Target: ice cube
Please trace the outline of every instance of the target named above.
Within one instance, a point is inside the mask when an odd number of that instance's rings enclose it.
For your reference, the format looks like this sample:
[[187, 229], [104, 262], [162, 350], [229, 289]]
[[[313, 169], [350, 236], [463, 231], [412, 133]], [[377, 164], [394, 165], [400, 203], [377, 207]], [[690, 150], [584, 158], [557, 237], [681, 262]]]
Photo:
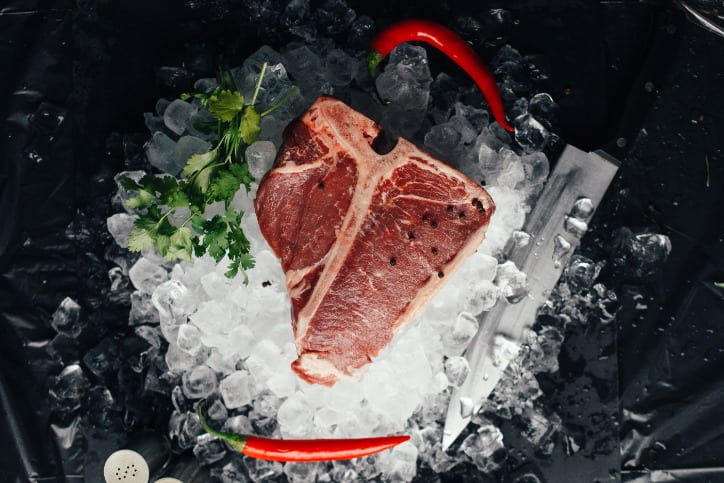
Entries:
[[488, 126], [489, 122], [489, 116], [488, 111], [470, 106], [460, 102], [455, 102], [455, 116], [464, 117], [477, 133], [481, 132], [484, 127]]
[[225, 421], [222, 427], [222, 431], [230, 433], [241, 434], [252, 434], [254, 430], [247, 416], [242, 415], [238, 415], [229, 418]]
[[538, 121], [543, 124], [546, 128], [550, 129], [558, 109], [557, 105], [550, 95], [546, 93], [538, 93], [531, 98], [529, 103], [528, 112]]
[[277, 418], [283, 437], [301, 437], [308, 433], [313, 426], [313, 422], [314, 411], [299, 393], [295, 394], [287, 398], [278, 409]]
[[222, 402], [217, 399], [208, 407], [207, 412], [209, 418], [216, 421], [225, 421], [228, 417], [228, 412], [226, 408]]
[[284, 55], [284, 64], [297, 82], [316, 78], [321, 71], [321, 61], [318, 54], [305, 45], [287, 51]]
[[460, 448], [461, 451], [466, 454], [481, 472], [487, 473], [493, 470], [499, 466], [493, 457], [497, 451], [504, 448], [503, 439], [503, 435], [499, 429], [493, 425], [485, 425], [478, 428], [477, 432], [469, 435], [463, 442]]
[[551, 439], [556, 433], [560, 431], [562, 424], [560, 417], [556, 413], [552, 413], [550, 417], [546, 417], [541, 411], [534, 409], [526, 414], [529, 425], [523, 432], [524, 437], [534, 445], [544, 454], [549, 454], [553, 447], [553, 443]]
[[191, 448], [196, 445], [197, 439], [200, 435], [205, 433], [199, 422], [198, 417], [195, 412], [186, 412], [181, 421], [178, 437], [178, 446], [183, 450]]
[[176, 134], [180, 135], [185, 131], [187, 123], [190, 117], [198, 111], [198, 108], [194, 105], [180, 99], [176, 99], [168, 105], [163, 114], [164, 123], [168, 129]]
[[451, 385], [458, 387], [462, 385], [470, 372], [469, 364], [466, 358], [459, 356], [451, 357], [446, 360], [444, 365], [445, 369], [445, 373]]
[[[273, 461], [269, 461], [253, 458], [245, 457], [243, 460], [243, 464], [246, 468], [247, 475], [255, 483], [259, 482], [274, 481], [283, 474], [283, 467], [281, 463]], [[240, 475], [239, 479], [229, 483], [234, 483], [238, 481], [243, 481], [244, 477]]]
[[284, 464], [284, 473], [286, 476], [289, 483], [312, 483], [319, 480], [316, 479], [321, 473], [323, 468], [320, 462], [308, 463], [302, 463], [293, 462]]
[[513, 261], [506, 261], [498, 266], [494, 282], [500, 291], [501, 295], [510, 303], [516, 303], [523, 299], [528, 294], [527, 282], [527, 278], [526, 274], [518, 269]]
[[194, 355], [188, 353], [181, 350], [177, 345], [172, 343], [169, 346], [165, 356], [165, 361], [170, 371], [177, 374], [183, 373], [203, 363], [208, 356], [208, 351], [201, 351]]
[[109, 231], [118, 245], [123, 248], [128, 248], [128, 236], [134, 227], [134, 222], [138, 217], [135, 215], [131, 215], [124, 213], [116, 213], [107, 219], [107, 227]]
[[173, 154], [171, 157], [173, 160], [173, 165], [166, 169], [164, 171], [175, 176], [183, 169], [187, 162], [193, 155], [205, 153], [209, 151], [212, 145], [207, 141], [194, 136], [186, 135], [180, 138], [175, 144]]
[[192, 296], [189, 291], [183, 283], [177, 280], [170, 280], [161, 284], [154, 290], [151, 298], [153, 306], [157, 309], [160, 319], [162, 332], [168, 341], [177, 341], [178, 328], [180, 324], [186, 323], [188, 314], [192, 311], [194, 301]]
[[347, 86], [352, 80], [355, 61], [344, 51], [340, 49], [333, 49], [327, 56], [325, 60], [325, 75], [327, 80], [334, 86]]
[[462, 312], [456, 318], [451, 331], [444, 332], [443, 339], [445, 354], [450, 355], [458, 355], [464, 351], [472, 338], [477, 332], [479, 323], [475, 317], [468, 313]]
[[234, 409], [239, 408], [251, 403], [252, 399], [251, 388], [251, 384], [248, 372], [243, 370], [234, 372], [222, 380], [219, 385], [219, 390], [224, 401], [225, 406], [230, 409]]
[[179, 327], [177, 341], [179, 349], [192, 355], [198, 354], [202, 347], [199, 330], [192, 324], [183, 324]]
[[281, 25], [287, 29], [292, 34], [302, 38], [307, 41], [312, 41], [316, 35], [316, 29], [311, 11], [309, 0], [292, 0], [287, 5], [282, 14], [280, 21]]
[[547, 144], [550, 137], [550, 133], [542, 124], [529, 114], [524, 114], [516, 118], [514, 122], [515, 130], [515, 138], [518, 144], [528, 153], [544, 149]]
[[385, 476], [393, 481], [410, 481], [415, 477], [417, 470], [417, 461], [418, 451], [415, 445], [408, 441], [397, 446], [391, 450], [380, 455], [379, 462], [379, 466]]
[[83, 357], [83, 362], [90, 372], [103, 382], [108, 377], [114, 375], [120, 366], [119, 350], [118, 341], [115, 337], [107, 336], [101, 340], [98, 344], [91, 348]]
[[653, 274], [658, 268], [662, 264], [666, 261], [671, 250], [671, 243], [668, 236], [662, 234], [648, 233], [643, 233], [635, 234], [626, 228], [623, 228], [619, 234], [614, 259], [614, 265], [618, 267], [625, 267], [626, 271], [638, 277], [642, 277]]
[[532, 371], [536, 373], [545, 372], [553, 373], [559, 369], [558, 358], [564, 337], [560, 330], [555, 327], [549, 326], [543, 326], [533, 338], [527, 358]]
[[601, 265], [586, 257], [576, 254], [571, 259], [564, 271], [565, 280], [574, 288], [579, 290], [583, 289], [590, 288], [597, 277], [601, 270]]
[[65, 367], [58, 376], [51, 378], [50, 395], [52, 398], [52, 406], [54, 410], [64, 416], [76, 411], [80, 408], [87, 391], [90, 387], [90, 383], [79, 365], [73, 364]]
[[432, 127], [426, 134], [424, 138], [424, 147], [432, 154], [444, 160], [452, 161], [460, 154], [462, 147], [462, 140], [461, 135], [451, 123], [444, 123]]
[[163, 132], [157, 131], [145, 145], [146, 156], [150, 164], [165, 173], [173, 175], [177, 175], [181, 167], [177, 166], [176, 160], [174, 154], [176, 143]]
[[135, 191], [124, 188], [121, 180], [126, 177], [136, 182], [140, 181], [141, 178], [146, 175], [145, 171], [139, 170], [134, 171], [123, 171], [114, 176], [114, 180], [118, 188], [118, 190], [114, 196], [114, 203], [119, 204], [128, 214], [133, 214], [133, 210], [129, 208], [125, 205], [125, 202], [136, 194]]
[[142, 292], [149, 293], [153, 293], [157, 286], [168, 279], [168, 274], [164, 268], [152, 262], [146, 257], [142, 257], [133, 265], [129, 271], [129, 277], [134, 287]]
[[194, 368], [184, 374], [182, 378], [184, 395], [192, 399], [198, 399], [205, 398], [212, 394], [216, 388], [217, 384], [217, 380], [215, 372], [205, 364]]
[[423, 110], [427, 108], [432, 80], [430, 73], [426, 52], [424, 48], [405, 43], [398, 46], [391, 52], [389, 61], [384, 71], [376, 79], [378, 94], [385, 100], [405, 107], [407, 111]]
[[287, 363], [282, 357], [282, 351], [275, 343], [268, 339], [264, 339], [256, 345], [247, 359], [246, 364], [254, 378], [258, 383], [262, 383], [266, 381], [275, 374], [285, 368]]
[[245, 158], [249, 166], [249, 171], [256, 181], [260, 181], [266, 172], [270, 170], [274, 162], [277, 152], [275, 145], [269, 141], [256, 141], [248, 147], [245, 152]]
[[70, 297], [66, 297], [61, 302], [53, 314], [51, 321], [51, 326], [60, 334], [66, 335], [71, 338], [75, 338], [79, 336], [82, 331], [84, 325], [81, 320], [81, 308], [79, 304]]
[[156, 324], [160, 322], [158, 311], [151, 302], [151, 295], [137, 290], [132, 293], [130, 298], [131, 302], [131, 308], [129, 314], [129, 325], [136, 326], [147, 324]]
[[222, 441], [209, 433], [198, 436], [196, 445], [193, 447], [193, 452], [200, 464], [205, 465], [210, 465], [222, 459], [226, 453], [226, 447]]

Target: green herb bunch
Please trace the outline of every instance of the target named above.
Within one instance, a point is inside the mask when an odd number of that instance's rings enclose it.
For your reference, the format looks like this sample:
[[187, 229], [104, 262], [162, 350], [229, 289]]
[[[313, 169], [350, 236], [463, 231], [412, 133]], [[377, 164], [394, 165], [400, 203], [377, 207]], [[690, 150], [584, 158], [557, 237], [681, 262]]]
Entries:
[[[199, 257], [207, 252], [218, 263], [227, 255], [231, 263], [225, 275], [230, 278], [255, 266], [253, 256], [249, 253], [250, 243], [240, 226], [243, 212], [235, 210], [230, 204], [242, 184], [248, 192], [253, 178], [244, 159], [244, 150], [259, 137], [261, 119], [282, 105], [293, 94], [294, 88], [268, 110], [259, 114], [254, 106], [267, 65], [264, 62], [250, 103], [246, 104], [229, 71], [221, 71], [218, 76], [218, 87], [208, 93], [197, 92], [182, 94], [180, 99], [196, 98], [216, 119], [215, 126], [206, 126], [216, 130], [218, 141], [209, 152], [190, 156], [183, 170], [183, 178], [179, 179], [172, 176], [161, 177], [146, 175], [138, 181], [125, 177], [121, 180], [122, 187], [136, 194], [125, 202], [138, 216], [128, 240], [129, 250], [137, 252], [153, 247], [163, 258], [191, 261], [194, 256]], [[203, 217], [207, 205], [215, 202], [224, 202], [225, 211], [223, 215], [216, 215], [209, 219]], [[188, 211], [188, 217], [176, 226], [168, 218], [178, 210]]]

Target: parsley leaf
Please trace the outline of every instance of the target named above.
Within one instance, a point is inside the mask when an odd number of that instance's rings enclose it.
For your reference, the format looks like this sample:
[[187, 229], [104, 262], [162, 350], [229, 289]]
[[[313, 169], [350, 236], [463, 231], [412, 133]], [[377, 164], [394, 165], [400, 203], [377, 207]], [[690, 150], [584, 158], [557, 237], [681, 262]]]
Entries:
[[212, 94], [209, 99], [208, 106], [209, 111], [220, 120], [224, 122], [229, 122], [241, 111], [244, 106], [244, 97], [237, 91], [232, 91], [224, 89]]
[[[243, 212], [235, 210], [231, 204], [236, 193], [242, 185], [249, 191], [254, 180], [243, 157], [246, 147], [258, 139], [261, 129], [261, 119], [286, 101], [292, 94], [293, 90], [268, 110], [259, 114], [254, 106], [266, 67], [266, 62], [262, 68], [252, 100], [247, 106], [229, 71], [221, 70], [218, 77], [219, 86], [207, 93], [197, 92], [181, 94], [183, 100], [195, 99], [217, 119], [206, 126], [216, 131], [219, 139], [209, 152], [190, 156], [183, 170], [184, 178], [179, 179], [169, 176], [146, 175], [138, 181], [125, 177], [121, 179], [121, 186], [133, 195], [125, 202], [139, 216], [128, 239], [130, 251], [139, 252], [152, 248], [164, 258], [190, 261], [207, 253], [218, 262], [227, 257], [229, 261], [226, 277], [235, 277], [241, 272], [247, 282], [245, 271], [255, 267], [255, 261], [250, 252], [251, 246], [241, 227]], [[225, 213], [206, 220], [203, 215], [208, 204], [223, 200], [225, 207]]]

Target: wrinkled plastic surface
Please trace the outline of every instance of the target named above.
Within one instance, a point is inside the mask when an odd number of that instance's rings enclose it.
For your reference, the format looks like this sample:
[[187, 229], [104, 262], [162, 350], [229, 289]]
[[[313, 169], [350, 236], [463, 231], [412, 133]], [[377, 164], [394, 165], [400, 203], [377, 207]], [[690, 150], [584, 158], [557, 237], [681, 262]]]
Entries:
[[[276, 44], [288, 40], [273, 34], [265, 38], [263, 24], [250, 25], [246, 6], [220, 1], [175, 2], [20, 1], [0, 9], [0, 61], [4, 72], [0, 79], [0, 153], [0, 405], [0, 481], [94, 481], [103, 449], [113, 450], [126, 444], [122, 436], [114, 438], [114, 427], [82, 435], [77, 419], [53, 420], [48, 403], [49, 377], [61, 370], [49, 347], [55, 334], [48, 322], [61, 299], [69, 295], [94, 309], [90, 334], [60, 349], [71, 356], [108, 330], [124, 325], [123, 307], [103, 306], [103, 290], [108, 284], [103, 250], [109, 243], [108, 234], [83, 226], [84, 217], [108, 217], [112, 179], [132, 145], [113, 132], [143, 132], [143, 115], [159, 97], [175, 95], [199, 74], [209, 75], [216, 64], [238, 60], [264, 43]], [[611, 334], [584, 332], [568, 336], [562, 353], [560, 374], [547, 390], [557, 395], [564, 421], [582, 420], [583, 440], [596, 441], [588, 421], [596, 417], [599, 429], [608, 429], [619, 447], [590, 447], [569, 457], [561, 445], [551, 457], [519, 456], [533, 471], [554, 481], [570, 471], [628, 481], [724, 481], [724, 330], [724, 292], [713, 283], [724, 280], [724, 225], [718, 208], [724, 204], [724, 129], [721, 73], [724, 69], [724, 45], [720, 38], [693, 24], [684, 25], [682, 47], [671, 54], [672, 74], [665, 85], [653, 86], [662, 93], [599, 211], [581, 250], [593, 258], [609, 261], [600, 278], [618, 293], [622, 308], [617, 317], [618, 342], [608, 354], [597, 354]], [[576, 2], [553, 5], [532, 1], [510, 9], [519, 23], [486, 27], [477, 46], [484, 51], [508, 41], [521, 51], [537, 53], [548, 66], [548, 87], [560, 103], [559, 133], [564, 140], [589, 149], [606, 142], [623, 107], [621, 97], [642, 54], [636, 48], [651, 30], [646, 4]], [[674, 248], [664, 268], [650, 275], [613, 269], [613, 248], [600, 245], [622, 226], [668, 234]], [[169, 401], [153, 400], [132, 411], [122, 427], [132, 431], [165, 431]], [[413, 3], [349, 2], [359, 12], [373, 16], [381, 26], [410, 13]], [[618, 388], [599, 387], [594, 402], [577, 400], [580, 376], [615, 369], [616, 354]], [[441, 2], [414, 2], [414, 14], [445, 22], [458, 16], [463, 7]], [[477, 4], [468, 11], [481, 17], [491, 7]], [[186, 66], [169, 77], [161, 66]], [[86, 453], [97, 453], [96, 463], [83, 465]], [[441, 57], [430, 64], [445, 65]]]

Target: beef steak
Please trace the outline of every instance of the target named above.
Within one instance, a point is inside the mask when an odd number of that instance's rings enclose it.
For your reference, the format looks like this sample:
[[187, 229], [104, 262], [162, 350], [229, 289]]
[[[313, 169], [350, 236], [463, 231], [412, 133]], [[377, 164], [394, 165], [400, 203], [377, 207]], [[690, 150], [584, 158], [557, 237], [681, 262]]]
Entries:
[[288, 128], [273, 168], [262, 180], [255, 201], [255, 207], [262, 233], [281, 262], [292, 303], [292, 322], [299, 358], [292, 363], [293, 370], [308, 382], [332, 385], [339, 379], [359, 377], [363, 369], [391, 340], [398, 329], [416, 316], [449, 276], [482, 242], [495, 205], [486, 191], [470, 179], [403, 139], [388, 154], [380, 155], [370, 146], [381, 130], [373, 121], [336, 99], [321, 96], [301, 118]]

